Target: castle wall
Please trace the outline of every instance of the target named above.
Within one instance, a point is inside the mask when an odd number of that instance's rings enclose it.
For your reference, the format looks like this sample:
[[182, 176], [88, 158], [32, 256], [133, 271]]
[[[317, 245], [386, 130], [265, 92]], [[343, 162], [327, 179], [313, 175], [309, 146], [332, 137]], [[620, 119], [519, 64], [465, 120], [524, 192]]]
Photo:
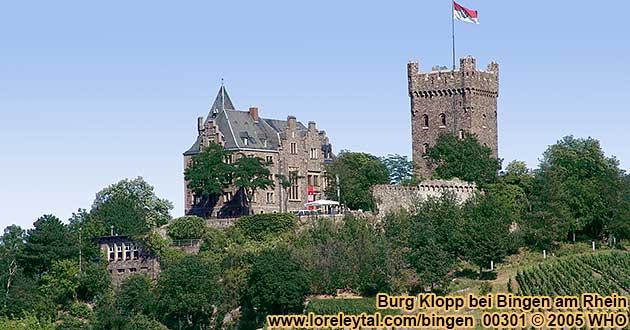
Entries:
[[474, 196], [477, 186], [473, 183], [468, 183], [455, 178], [451, 180], [431, 180], [423, 181], [416, 186], [384, 185], [376, 185], [372, 187], [372, 191], [377, 210], [378, 217], [383, 217], [390, 213], [402, 210], [412, 211], [417, 204], [425, 200], [429, 197], [439, 197], [446, 191], [454, 193], [458, 200], [462, 202]]

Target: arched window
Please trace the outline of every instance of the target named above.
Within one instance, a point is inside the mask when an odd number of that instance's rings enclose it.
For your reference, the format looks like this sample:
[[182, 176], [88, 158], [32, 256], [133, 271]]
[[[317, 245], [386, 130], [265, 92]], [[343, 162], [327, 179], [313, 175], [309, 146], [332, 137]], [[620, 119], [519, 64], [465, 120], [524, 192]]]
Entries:
[[443, 113], [442, 113], [439, 115], [441, 126], [446, 126], [446, 115]]
[[422, 123], [423, 127], [428, 128], [429, 126], [429, 118], [427, 114], [424, 114], [422, 117]]
[[428, 143], [424, 143], [422, 146], [422, 154], [424, 157], [427, 153], [429, 148], [429, 144]]
[[462, 140], [466, 137], [465, 136], [464, 130], [460, 129], [458, 133], [458, 136], [460, 140]]

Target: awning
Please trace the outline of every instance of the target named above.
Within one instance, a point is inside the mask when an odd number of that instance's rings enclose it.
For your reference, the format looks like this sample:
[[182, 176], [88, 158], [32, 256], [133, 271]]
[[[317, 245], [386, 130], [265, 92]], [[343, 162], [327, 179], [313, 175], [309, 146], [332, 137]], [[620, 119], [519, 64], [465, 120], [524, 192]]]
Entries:
[[339, 202], [330, 200], [317, 200], [315, 201], [306, 203], [305, 206], [328, 206], [339, 205]]

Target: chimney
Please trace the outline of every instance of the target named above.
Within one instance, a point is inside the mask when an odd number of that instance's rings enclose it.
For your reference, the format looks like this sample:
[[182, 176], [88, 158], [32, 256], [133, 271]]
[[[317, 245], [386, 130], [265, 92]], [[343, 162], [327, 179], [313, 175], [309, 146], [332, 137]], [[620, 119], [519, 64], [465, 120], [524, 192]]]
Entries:
[[288, 127], [293, 128], [295, 128], [297, 124], [296, 117], [291, 115], [290, 114], [287, 118]]
[[311, 131], [315, 132], [316, 130], [316, 123], [313, 121], [309, 121], [308, 124], [308, 130]]
[[259, 121], [259, 111], [258, 107], [250, 107], [249, 109], [249, 113], [250, 115], [256, 123]]
[[203, 117], [198, 117], [197, 120], [198, 132], [200, 136], [201, 134], [204, 129]]

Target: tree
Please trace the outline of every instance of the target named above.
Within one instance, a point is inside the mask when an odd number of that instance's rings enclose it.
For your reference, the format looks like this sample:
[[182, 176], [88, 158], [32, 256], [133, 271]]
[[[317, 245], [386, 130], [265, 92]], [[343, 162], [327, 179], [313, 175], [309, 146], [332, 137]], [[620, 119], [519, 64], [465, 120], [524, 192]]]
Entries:
[[379, 184], [385, 184], [389, 183], [389, 174], [385, 165], [375, 156], [364, 153], [355, 153], [346, 151], [341, 153], [331, 164], [327, 166], [327, 174], [329, 178], [329, 184], [326, 189], [326, 194], [336, 199], [337, 193], [337, 188], [336, 178], [339, 177], [340, 202], [352, 209], [372, 210], [374, 206], [373, 200], [370, 188], [374, 185]]
[[198, 239], [202, 238], [206, 229], [206, 224], [205, 220], [199, 217], [195, 216], [184, 216], [179, 218], [175, 219], [168, 225], [167, 230], [168, 235], [173, 239]]
[[196, 196], [201, 196], [208, 197], [220, 195], [223, 191], [229, 187], [231, 182], [234, 171], [234, 166], [225, 162], [226, 158], [233, 154], [232, 152], [225, 150], [220, 144], [212, 143], [203, 148], [202, 152], [196, 155], [192, 156], [191, 161], [185, 171], [185, 179], [187, 182], [187, 187], [193, 191]]
[[77, 291], [80, 285], [80, 271], [78, 263], [72, 260], [62, 260], [58, 261], [54, 261], [50, 272], [43, 275], [42, 280], [43, 283], [41, 288], [44, 293], [51, 298], [58, 304], [62, 306], [66, 306], [78, 300]]
[[23, 250], [19, 257], [18, 262], [28, 274], [36, 277], [51, 269], [53, 261], [65, 259], [74, 259], [78, 261], [78, 247], [77, 242], [73, 241], [67, 227], [56, 217], [52, 215], [43, 215], [34, 224], [34, 228], [28, 230], [28, 235]]
[[122, 316], [127, 317], [138, 314], [151, 315], [153, 305], [155, 301], [153, 284], [151, 283], [151, 279], [143, 275], [135, 275], [126, 279], [122, 282], [115, 298], [116, 300], [115, 304], [118, 311]]
[[304, 308], [304, 300], [309, 291], [307, 275], [300, 264], [292, 256], [287, 248], [282, 247], [271, 250], [267, 250], [257, 257], [253, 265], [248, 283], [246, 297], [243, 308], [250, 311], [256, 311], [255, 324], [265, 315], [276, 314], [294, 314], [301, 313]]
[[157, 321], [146, 316], [141, 314], [133, 316], [126, 321], [124, 326], [123, 326], [122, 330], [169, 330], [166, 326]]
[[257, 189], [265, 189], [274, 188], [275, 184], [271, 178], [271, 174], [266, 164], [262, 158], [258, 157], [244, 155], [236, 160], [234, 164], [235, 165], [234, 176], [234, 186], [238, 187], [244, 190], [248, 205], [250, 207], [251, 202]]
[[394, 154], [390, 154], [380, 160], [385, 165], [389, 173], [390, 183], [393, 184], [409, 184], [413, 183], [414, 179], [413, 168], [413, 162], [409, 160], [407, 156], [403, 155]]
[[459, 139], [449, 134], [443, 134], [438, 137], [435, 145], [427, 150], [426, 156], [428, 157], [430, 165], [435, 167], [434, 176], [440, 179], [450, 179], [456, 177], [465, 181], [474, 182], [481, 186], [487, 183], [491, 183], [496, 180], [498, 171], [501, 167], [501, 161], [492, 156], [492, 150], [488, 147], [482, 146], [474, 135], [466, 135], [464, 139]]
[[491, 195], [487, 196], [479, 195], [474, 198], [467, 201], [465, 206], [466, 222], [464, 225], [465, 241], [465, 255], [468, 260], [479, 267], [481, 276], [484, 267], [489, 267], [492, 261], [498, 262], [509, 253], [511, 239], [510, 234], [510, 227], [509, 210], [506, 208]]
[[17, 257], [23, 248], [25, 243], [25, 231], [18, 226], [14, 225], [4, 228], [4, 233], [0, 239], [0, 277], [4, 294], [2, 300], [3, 309], [6, 309], [8, 302], [12, 283], [17, 273], [18, 269]]
[[617, 160], [605, 156], [597, 140], [590, 138], [584, 139], [567, 136], [548, 148], [543, 155], [539, 168], [535, 173], [536, 179], [534, 183], [533, 194], [534, 203], [532, 213], [555, 214], [558, 228], [564, 230], [558, 235], [564, 235], [578, 231], [593, 237], [601, 237], [608, 223], [614, 221], [616, 208], [623, 199], [623, 172], [619, 169]]
[[131, 235], [137, 235], [144, 234], [153, 228], [166, 224], [171, 217], [169, 213], [173, 206], [170, 201], [158, 197], [154, 192], [154, 188], [141, 177], [132, 180], [124, 179], [98, 192], [85, 226], [86, 239], [92, 239], [101, 236], [109, 235], [112, 225], [116, 234]]
[[219, 267], [212, 259], [199, 255], [188, 255], [175, 262], [163, 271], [158, 280], [156, 292], [157, 296], [157, 313], [161, 318], [164, 324], [170, 328], [185, 329], [191, 329], [209, 328], [213, 321], [214, 308], [219, 306], [221, 301], [221, 292], [219, 284]]

